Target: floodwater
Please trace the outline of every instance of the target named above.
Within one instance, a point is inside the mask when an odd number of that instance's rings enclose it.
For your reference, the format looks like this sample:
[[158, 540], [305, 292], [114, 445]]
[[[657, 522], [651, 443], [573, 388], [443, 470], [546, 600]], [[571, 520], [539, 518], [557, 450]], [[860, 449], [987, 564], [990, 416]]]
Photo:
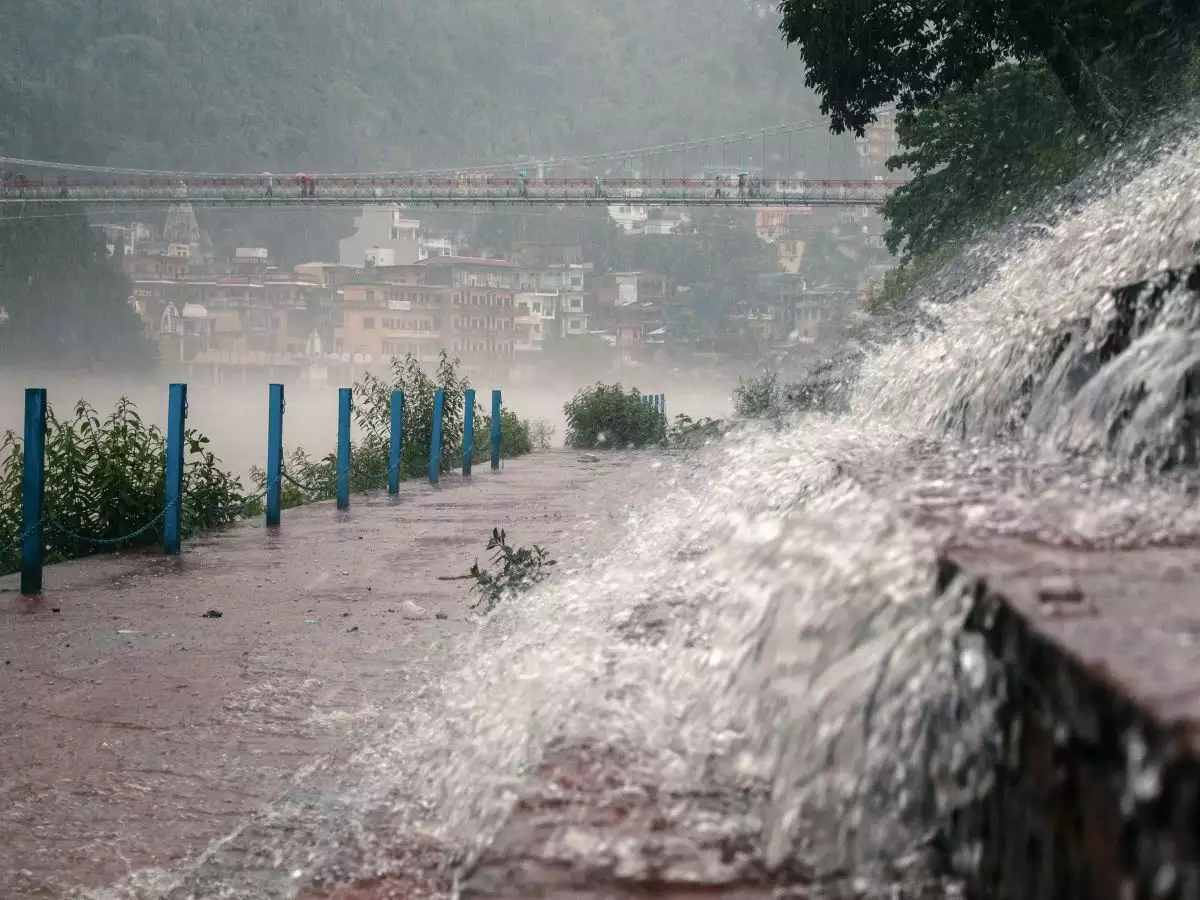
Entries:
[[[850, 870], [863, 892], [895, 886], [896, 870], [950, 811], [972, 799], [992, 757], [990, 673], [984, 656], [960, 633], [963, 597], [933, 592], [935, 555], [948, 542], [1006, 537], [1117, 547], [1200, 533], [1200, 517], [1187, 475], [1158, 476], [1129, 464], [1166, 459], [1180, 426], [1180, 384], [1200, 360], [1188, 304], [1178, 297], [1129, 350], [1082, 387], [1078, 372], [1113, 313], [1105, 290], [1190, 261], [1200, 228], [1200, 141], [1177, 131], [1154, 136], [1166, 149], [1154, 160], [1135, 149], [1092, 178], [1092, 197], [1021, 245], [987, 244], [976, 250], [975, 282], [957, 284], [958, 303], [929, 305], [922, 327], [870, 351], [842, 416], [815, 413], [742, 432], [696, 455], [662, 460], [652, 492], [629, 497], [629, 518], [576, 567], [494, 614], [468, 640], [422, 710], [409, 710], [406, 729], [362, 750], [343, 777], [343, 823], [379, 821], [455, 848], [462, 878], [483, 870], [542, 760], [565, 746], [609, 749], [681, 807], [670, 871], [678, 884], [735, 877], [711, 837], [737, 842], [766, 869]], [[562, 862], [629, 885], [662, 876], [661, 847], [553, 815], [538, 834]], [[332, 829], [317, 847], [272, 838], [280, 870], [314, 871], [356, 847], [350, 878], [387, 868], [387, 853], [359, 829]], [[970, 833], [958, 835], [956, 862], [969, 866], [974, 850]], [[715, 814], [696, 799], [707, 789], [732, 799]], [[1052, 367], [1048, 363], [1068, 324], [1071, 339]]]
[[[925, 309], [927, 325], [869, 354], [843, 417], [809, 414], [773, 428], [752, 429], [694, 458], [664, 464], [669, 476], [654, 502], [636, 505], [620, 544], [577, 575], [554, 582], [487, 624], [469, 664], [446, 688], [453, 715], [424, 734], [424, 814], [390, 796], [395, 815], [410, 814], [480, 855], [510, 813], [531, 768], [556, 741], [632, 748], [662, 786], [734, 781], [758, 798], [750, 819], [768, 867], [802, 858], [816, 868], [848, 867], [860, 878], [880, 877], [978, 789], [991, 757], [989, 672], [979, 650], [959, 634], [963, 597], [933, 595], [935, 553], [948, 542], [1003, 536], [1116, 548], [1200, 533], [1200, 517], [1187, 475], [1155, 476], [1134, 465], [1169, 458], [1187, 410], [1181, 384], [1200, 362], [1191, 302], [1172, 296], [1157, 321], [1081, 389], [1078, 375], [1114, 313], [1105, 291], [1193, 261], [1200, 228], [1200, 141], [1177, 129], [1152, 136], [1157, 158], [1135, 147], [1093, 176], [1088, 199], [1022, 245], [984, 244], [973, 255], [992, 257], [975, 283], [956, 286], [963, 299]], [[649, 607], [665, 621], [650, 641], [619, 640], [614, 633]], [[615, 866], [637, 852], [597, 840], [588, 853]], [[374, 779], [386, 785], [397, 762], [381, 747]], [[1051, 350], [1069, 325], [1070, 343], [1051, 368]], [[970, 834], [959, 836], [958, 862], [970, 864]], [[1031, 410], [1024, 424], [1012, 422], [1021, 403]]]
[[[11, 429], [19, 435], [23, 427], [23, 390], [27, 387], [46, 387], [51, 406], [59, 418], [69, 418], [77, 401], [86, 400], [103, 418], [122, 396], [132, 401], [145, 421], [166, 430], [168, 383], [159, 379], [97, 377], [0, 370], [0, 434]], [[248, 485], [251, 466], [265, 467], [267, 432], [268, 386], [263, 384], [190, 385], [188, 425], [211, 438], [210, 448], [226, 466]], [[695, 419], [727, 415], [735, 378], [717, 376], [699, 381], [661, 367], [648, 366], [615, 374], [627, 388], [666, 395], [669, 416], [685, 413]], [[335, 449], [337, 437], [337, 386], [324, 389], [297, 386], [287, 388], [284, 434], [287, 451], [300, 446], [318, 459]], [[525, 420], [542, 419], [552, 430], [552, 446], [561, 447], [566, 427], [563, 406], [585, 382], [566, 373], [547, 373], [533, 381], [499, 386], [503, 391], [503, 403]], [[480, 405], [486, 409], [491, 385], [476, 385]]]

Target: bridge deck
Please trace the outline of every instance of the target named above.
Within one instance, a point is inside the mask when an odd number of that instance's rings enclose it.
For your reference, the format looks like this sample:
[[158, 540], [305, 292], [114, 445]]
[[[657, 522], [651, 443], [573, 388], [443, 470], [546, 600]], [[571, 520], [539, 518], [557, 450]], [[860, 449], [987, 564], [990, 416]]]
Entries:
[[[470, 632], [467, 583], [437, 578], [462, 574], [483, 553], [491, 527], [502, 525], [517, 544], [542, 543], [562, 561], [573, 545], [562, 533], [584, 514], [602, 513], [614, 496], [612, 481], [630, 477], [627, 462], [581, 463], [574, 454], [556, 453], [510, 462], [500, 474], [477, 473], [472, 484], [448, 478], [440, 489], [406, 483], [399, 500], [354, 497], [351, 512], [341, 517], [328, 505], [288, 511], [278, 534], [251, 523], [191, 543], [179, 561], [145, 553], [94, 559], [48, 568], [46, 595], [38, 603], [19, 599], [14, 577], [0, 579], [0, 897], [63, 898], [73, 886], [108, 886], [138, 870], [158, 870], [157, 885], [184, 883], [188, 872], [237, 853], [263, 808], [301, 799], [321, 771], [391, 724], [397, 711], [411, 712], [438, 671]], [[261, 859], [237, 863], [248, 879], [262, 879]], [[429, 618], [406, 619], [405, 601], [420, 603]], [[238, 896], [274, 897], [263, 885]], [[201, 618], [209, 608], [223, 612], [222, 618]]]
[[209, 178], [131, 178], [68, 181], [32, 179], [6, 182], [0, 189], [0, 208], [14, 209], [31, 202], [54, 204], [85, 203], [103, 205], [163, 205], [187, 201], [193, 204], [264, 207], [275, 205], [358, 206], [375, 204], [434, 205], [596, 205], [627, 204], [677, 206], [707, 205], [728, 206], [876, 206], [904, 181], [771, 179], [741, 183], [736, 179], [673, 178], [592, 180], [586, 179], [447, 178], [346, 176], [320, 176], [310, 187], [293, 177], [276, 179], [269, 188], [264, 179], [252, 175]]

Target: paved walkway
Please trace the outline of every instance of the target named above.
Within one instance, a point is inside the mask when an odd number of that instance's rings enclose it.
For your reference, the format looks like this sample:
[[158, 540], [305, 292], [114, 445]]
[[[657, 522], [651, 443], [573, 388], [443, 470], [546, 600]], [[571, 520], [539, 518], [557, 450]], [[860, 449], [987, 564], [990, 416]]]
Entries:
[[[328, 504], [285, 512], [283, 528], [274, 534], [251, 522], [188, 544], [181, 559], [142, 553], [86, 560], [47, 569], [45, 597], [35, 602], [18, 597], [16, 577], [0, 578], [0, 897], [26, 900], [72, 896], [79, 887], [104, 888], [143, 871], [157, 897], [235, 841], [262, 808], [302, 789], [311, 774], [350, 747], [352, 737], [400, 704], [413, 704], [471, 630], [467, 583], [438, 579], [463, 574], [484, 551], [492, 526], [505, 527], [513, 544], [547, 544], [561, 560], [588, 531], [622, 514], [622, 493], [611, 488], [629, 472], [629, 460], [582, 461], [575, 454], [553, 453], [508, 463], [500, 474], [482, 471], [471, 482], [449, 477], [439, 489], [406, 483], [399, 498], [353, 497], [351, 511], [340, 515]], [[407, 603], [419, 604], [426, 616], [416, 618]]]

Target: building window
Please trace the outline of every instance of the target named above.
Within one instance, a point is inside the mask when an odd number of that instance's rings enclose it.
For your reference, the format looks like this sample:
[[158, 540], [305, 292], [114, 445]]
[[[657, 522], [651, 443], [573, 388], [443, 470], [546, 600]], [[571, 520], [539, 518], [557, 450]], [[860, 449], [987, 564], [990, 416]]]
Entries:
[[362, 320], [363, 324], [363, 328], [366, 330], [373, 329], [375, 326], [375, 321], [373, 317], [367, 317]]

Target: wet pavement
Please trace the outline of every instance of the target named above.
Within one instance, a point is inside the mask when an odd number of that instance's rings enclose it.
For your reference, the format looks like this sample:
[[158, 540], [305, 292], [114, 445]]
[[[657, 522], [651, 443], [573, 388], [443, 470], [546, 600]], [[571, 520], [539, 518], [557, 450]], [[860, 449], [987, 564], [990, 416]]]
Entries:
[[[479, 472], [471, 483], [447, 477], [440, 488], [405, 483], [399, 499], [354, 496], [350, 512], [340, 515], [328, 504], [284, 512], [283, 527], [274, 534], [255, 522], [189, 542], [178, 560], [147, 552], [92, 559], [48, 568], [45, 595], [36, 602], [18, 597], [15, 575], [0, 581], [0, 898], [60, 898], [121, 882], [123, 896], [176, 896], [193, 873], [216, 865], [271, 869], [271, 859], [248, 860], [254, 835], [281, 805], [298, 809], [322, 795], [321, 778], [353, 751], [395, 725], [392, 713], [427, 702], [425, 691], [474, 631], [467, 582], [457, 580], [484, 551], [493, 526], [505, 528], [513, 545], [543, 544], [561, 562], [621, 512], [629, 493], [612, 489], [640, 464], [617, 458], [589, 461], [569, 453], [551, 453], [507, 463], [502, 473]], [[225, 896], [255, 897], [256, 889], [244, 886]], [[404, 853], [405, 839], [396, 835], [395, 852]]]

